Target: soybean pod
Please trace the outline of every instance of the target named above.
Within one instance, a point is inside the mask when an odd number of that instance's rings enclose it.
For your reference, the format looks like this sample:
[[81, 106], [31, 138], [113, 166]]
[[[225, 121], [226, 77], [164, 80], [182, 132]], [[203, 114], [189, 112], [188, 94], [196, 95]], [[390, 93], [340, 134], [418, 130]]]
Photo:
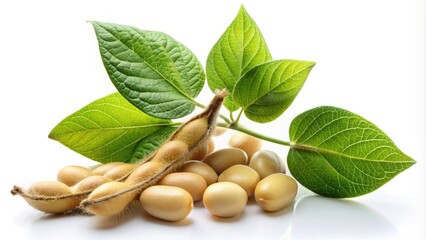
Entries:
[[[132, 174], [128, 177], [129, 181], [126, 181], [118, 187], [116, 184], [104, 184], [95, 189], [87, 198], [81, 202], [80, 207], [92, 214], [104, 216], [111, 216], [119, 213], [135, 198], [145, 189], [159, 182], [165, 176], [180, 169], [184, 162], [190, 158], [199, 147], [205, 145], [214, 131], [216, 119], [223, 101], [227, 94], [225, 90], [217, 92], [217, 93], [205, 110], [180, 126], [162, 146], [154, 153], [142, 161], [144, 163], [134, 170]], [[108, 209], [108, 211], [103, 211], [103, 209]], [[107, 188], [111, 185], [111, 189]]]

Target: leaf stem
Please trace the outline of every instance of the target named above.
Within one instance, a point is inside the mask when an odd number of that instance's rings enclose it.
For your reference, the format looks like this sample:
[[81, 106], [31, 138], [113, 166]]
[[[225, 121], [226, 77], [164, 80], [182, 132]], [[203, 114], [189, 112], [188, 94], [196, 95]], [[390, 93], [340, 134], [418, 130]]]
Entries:
[[201, 108], [204, 109], [206, 108], [206, 106], [194, 100], [194, 102], [196, 105], [196, 106]]
[[290, 142], [270, 137], [257, 132], [251, 130], [237, 123], [228, 124], [224, 123], [218, 123], [217, 126], [218, 126], [231, 129], [242, 132], [247, 134], [258, 138], [264, 140], [281, 145], [290, 147], [291, 146]]
[[236, 120], [232, 122], [236, 125], [238, 125], [238, 123], [240, 119], [243, 112], [243, 109], [241, 108]]

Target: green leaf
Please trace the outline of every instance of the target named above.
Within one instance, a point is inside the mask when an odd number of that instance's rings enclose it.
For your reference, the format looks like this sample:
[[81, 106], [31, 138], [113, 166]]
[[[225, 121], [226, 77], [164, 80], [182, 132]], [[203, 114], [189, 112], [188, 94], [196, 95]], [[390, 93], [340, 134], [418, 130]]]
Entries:
[[194, 110], [195, 106], [194, 98], [198, 95], [204, 85], [205, 75], [202, 66], [196, 57], [189, 49], [166, 34], [159, 32], [141, 30], [130, 26], [98, 22], [92, 22], [98, 40], [100, 53], [105, 67], [111, 80], [120, 93], [130, 102], [148, 115], [168, 119], [173, 119], [186, 116]]
[[256, 24], [246, 11], [242, 5], [239, 13], [217, 42], [213, 47], [207, 58], [206, 71], [209, 87], [213, 92], [218, 89], [225, 89], [230, 93], [223, 104], [231, 111], [237, 110], [240, 107], [232, 102], [232, 93], [235, 85], [239, 78], [246, 72], [255, 66], [259, 64], [272, 59], [269, 50], [261, 32]]
[[149, 155], [154, 152], [170, 137], [172, 133], [176, 131], [178, 127], [176, 126], [171, 126], [167, 127], [163, 127], [141, 139], [136, 145], [133, 151], [132, 158], [131, 156], [130, 162], [139, 162]]
[[140, 140], [152, 134], [160, 129], [169, 127], [173, 124], [168, 120], [155, 118], [145, 114], [131, 104], [118, 93], [114, 93], [93, 102], [89, 104], [62, 120], [50, 133], [49, 137], [58, 141], [73, 150], [87, 157], [99, 162], [103, 163], [115, 161], [121, 161], [126, 162], [130, 160], [133, 154], [135, 147]]
[[303, 185], [314, 192], [324, 196], [339, 198], [354, 197], [372, 192], [415, 163], [413, 159], [401, 152], [388, 136], [372, 123], [357, 115], [346, 110], [333, 107], [323, 106], [302, 113], [293, 120], [290, 127], [290, 138], [293, 145], [288, 154], [288, 166], [293, 176]]
[[263, 123], [273, 121], [283, 113], [291, 104], [299, 92], [315, 63], [306, 61], [288, 60], [277, 60], [268, 62], [258, 65], [250, 70], [239, 80], [234, 89], [233, 99], [235, 103], [242, 107], [247, 118], [257, 122]]

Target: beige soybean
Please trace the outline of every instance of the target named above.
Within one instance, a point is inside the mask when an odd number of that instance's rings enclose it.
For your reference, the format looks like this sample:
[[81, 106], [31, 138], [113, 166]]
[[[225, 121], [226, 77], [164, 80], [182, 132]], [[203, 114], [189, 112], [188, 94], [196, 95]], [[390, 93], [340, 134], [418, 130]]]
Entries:
[[122, 194], [116, 195], [112, 198], [95, 203], [97, 204], [84, 205], [84, 203], [93, 200], [101, 199], [102, 197], [106, 197], [120, 192], [129, 188], [128, 184], [121, 182], [108, 182], [103, 184], [98, 187], [90, 194], [86, 200], [82, 202], [84, 208], [89, 212], [99, 216], [110, 216], [115, 215], [119, 213], [124, 210], [129, 203], [137, 196], [137, 192], [133, 191]]
[[119, 180], [128, 175], [137, 167], [139, 166], [135, 164], [130, 164], [126, 163], [126, 164], [119, 165], [111, 169], [104, 174], [104, 176], [110, 179], [115, 180]]
[[85, 192], [91, 191], [98, 187], [99, 186], [107, 182], [111, 181], [112, 180], [104, 176], [94, 175], [92, 176], [90, 176], [82, 180], [72, 187], [73, 191], [75, 194]]
[[255, 188], [258, 183], [260, 180], [259, 174], [254, 170], [248, 166], [239, 164], [240, 165], [235, 165], [230, 167], [223, 172], [219, 175], [218, 180], [220, 182], [232, 182], [238, 185], [243, 188], [246, 192], [248, 197], [251, 197], [254, 193]]
[[206, 156], [202, 161], [210, 166], [215, 170], [217, 174], [220, 174], [228, 168], [234, 165], [239, 164], [246, 164], [247, 162], [247, 155], [243, 150], [236, 148], [224, 148], [211, 153]]
[[149, 161], [142, 164], [131, 173], [124, 182], [111, 182], [103, 184], [94, 190], [88, 197], [88, 198], [82, 201], [81, 206], [91, 213], [102, 216], [108, 216], [115, 215], [123, 211], [130, 202], [146, 188], [158, 182], [164, 175], [173, 170], [173, 168], [166, 168], [166, 165], [158, 162]]
[[255, 192], [255, 200], [265, 211], [272, 212], [280, 210], [290, 205], [294, 200], [297, 193], [298, 186], [295, 180], [291, 177], [287, 175], [280, 173], [275, 173], [261, 180], [256, 187]]
[[208, 185], [210, 185], [213, 183], [217, 182], [218, 176], [214, 169], [210, 167], [210, 166], [203, 162], [197, 161], [191, 160], [193, 161], [188, 161], [184, 163], [180, 170], [182, 172], [188, 172], [197, 174], [203, 177]]
[[253, 155], [250, 161], [249, 166], [256, 171], [259, 175], [261, 179], [262, 179], [274, 173], [285, 173], [285, 169], [284, 165], [278, 155], [272, 151], [266, 150], [260, 150]]
[[156, 174], [164, 168], [164, 164], [157, 162], [151, 161], [149, 162], [144, 163], [137, 168], [129, 175], [125, 181], [127, 183], [130, 185], [133, 185], [141, 182], [147, 179], [148, 179]]
[[179, 159], [187, 153], [188, 153], [188, 144], [182, 141], [178, 140], [174, 140], [166, 143], [160, 147], [152, 160], [152, 161], [167, 164], [174, 160]]
[[53, 181], [43, 181], [33, 184], [26, 193], [32, 198], [22, 196], [30, 205], [39, 210], [48, 213], [62, 213], [70, 209], [72, 209], [78, 205], [77, 199], [71, 197], [65, 198], [47, 198], [50, 197], [57, 197], [64, 196], [72, 194], [71, 188], [65, 184], [61, 182]]
[[251, 136], [241, 132], [238, 132], [231, 137], [228, 143], [230, 147], [238, 148], [246, 152], [246, 153], [248, 157], [249, 162], [254, 153], [260, 150], [262, 146], [262, 140], [258, 138]]
[[87, 177], [92, 175], [92, 170], [89, 169], [81, 166], [71, 165], [70, 166], [66, 166], [60, 169], [57, 174], [57, 180], [69, 186], [73, 186], [74, 185], [83, 179]]
[[230, 182], [219, 182], [208, 186], [204, 193], [203, 198], [203, 203], [209, 212], [214, 215], [220, 217], [232, 217], [242, 213], [247, 203], [248, 198], [245, 190], [238, 185], [234, 183]]
[[209, 127], [208, 121], [205, 117], [201, 117], [201, 118], [196, 119], [189, 122], [185, 125], [183, 127], [176, 135], [174, 138], [176, 140], [180, 140], [186, 143], [190, 148], [196, 145], [206, 134]]
[[224, 134], [227, 130], [227, 128], [221, 127], [215, 127], [213, 134], [214, 137], [220, 136]]
[[141, 193], [140, 198], [141, 205], [147, 213], [154, 217], [164, 220], [169, 221], [179, 221], [187, 217], [191, 211], [193, 207], [193, 200], [190, 194], [185, 190], [181, 188], [172, 186], [161, 186], [157, 185], [148, 188]]
[[123, 162], [111, 162], [109, 163], [108, 163], [97, 166], [92, 170], [94, 176], [95, 175], [103, 175], [107, 172], [113, 168], [117, 166], [127, 164]]
[[194, 201], [197, 201], [202, 199], [203, 195], [204, 192], [207, 187], [207, 183], [203, 177], [197, 174], [188, 172], [175, 172], [177, 173], [172, 173], [162, 178], [159, 184], [162, 185], [172, 186], [179, 187], [187, 191], [192, 197]]

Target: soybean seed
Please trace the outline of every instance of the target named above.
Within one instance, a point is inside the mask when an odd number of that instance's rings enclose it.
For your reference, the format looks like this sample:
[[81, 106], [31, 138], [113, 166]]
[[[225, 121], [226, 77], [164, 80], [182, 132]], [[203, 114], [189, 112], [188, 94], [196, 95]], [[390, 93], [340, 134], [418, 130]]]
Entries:
[[228, 182], [219, 182], [213, 184], [208, 187], [204, 193], [203, 197], [203, 201], [204, 205], [208, 210], [212, 214], [219, 217], [232, 217], [242, 213], [247, 203], [248, 198], [245, 190], [238, 185], [234, 183]]
[[274, 173], [285, 173], [285, 169], [284, 165], [281, 160], [277, 154], [271, 151], [267, 150], [260, 150], [253, 155], [249, 164], [249, 166], [255, 170], [259, 175], [261, 179], [262, 179]]
[[103, 175], [108, 171], [117, 166], [127, 164], [123, 162], [111, 162], [109, 163], [103, 164], [98, 166], [92, 170], [94, 176], [95, 175]]
[[258, 204], [266, 211], [272, 212], [280, 210], [290, 205], [294, 200], [297, 193], [298, 186], [295, 180], [291, 177], [287, 175], [280, 173], [275, 173], [261, 180], [256, 187], [255, 192], [255, 199]]
[[126, 163], [126, 164], [119, 165], [111, 169], [104, 174], [104, 176], [110, 179], [114, 180], [118, 180], [130, 174], [138, 165], [134, 164], [130, 164]]
[[141, 193], [140, 197], [140, 201], [142, 206], [147, 213], [157, 218], [168, 221], [179, 221], [187, 217], [193, 207], [193, 200], [191, 196], [188, 192], [181, 188], [172, 186], [160, 186], [156, 185], [148, 188]]
[[231, 137], [228, 143], [230, 147], [238, 148], [246, 152], [248, 157], [248, 162], [250, 162], [250, 160], [253, 154], [261, 149], [262, 145], [262, 140], [246, 134], [241, 132], [238, 132]]
[[175, 172], [177, 173], [172, 173], [164, 177], [159, 183], [161, 185], [173, 186], [182, 188], [183, 189], [190, 193], [194, 201], [196, 201], [201, 200], [204, 192], [207, 187], [207, 184], [203, 177], [197, 174], [188, 172]]
[[83, 179], [87, 177], [92, 175], [92, 171], [89, 169], [81, 166], [71, 165], [67, 166], [60, 169], [57, 175], [57, 180], [69, 186], [73, 186], [74, 185]]
[[234, 165], [227, 169], [219, 175], [218, 180], [220, 182], [232, 182], [238, 185], [243, 188], [246, 192], [248, 197], [251, 197], [254, 193], [255, 188], [258, 183], [260, 180], [259, 174], [254, 170], [248, 166], [239, 164], [240, 165]]
[[211, 153], [206, 156], [202, 161], [212, 167], [216, 172], [218, 174], [222, 173], [225, 170], [231, 166], [238, 164], [246, 164], [247, 162], [247, 155], [243, 150], [236, 148], [224, 148]]
[[82, 180], [72, 187], [73, 191], [75, 194], [83, 192], [87, 192], [93, 190], [99, 186], [107, 182], [111, 181], [112, 180], [104, 176], [94, 175], [92, 176], [90, 176]]
[[184, 163], [184, 164], [180, 170], [182, 172], [189, 172], [197, 174], [203, 177], [208, 185], [212, 185], [211, 184], [216, 182], [218, 178], [218, 176], [214, 169], [210, 167], [210, 166], [203, 162], [197, 161], [191, 160], [193, 161], [188, 161]]

